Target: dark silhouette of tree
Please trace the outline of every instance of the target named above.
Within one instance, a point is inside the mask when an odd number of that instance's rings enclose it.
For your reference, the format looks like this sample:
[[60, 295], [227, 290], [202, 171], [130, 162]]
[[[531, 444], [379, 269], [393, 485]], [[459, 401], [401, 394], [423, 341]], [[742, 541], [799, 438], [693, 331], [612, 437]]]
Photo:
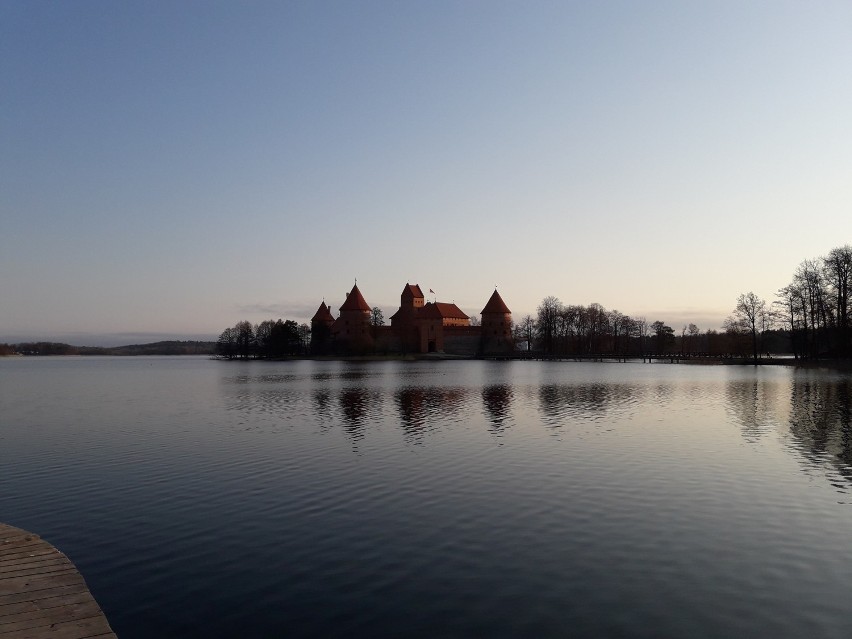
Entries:
[[236, 324], [234, 328], [236, 335], [236, 351], [238, 356], [242, 359], [247, 359], [256, 353], [256, 342], [254, 329], [251, 323], [247, 321], [241, 321]]
[[233, 328], [226, 328], [220, 335], [217, 341], [217, 352], [220, 356], [232, 359], [237, 356], [237, 341], [235, 332]]
[[656, 351], [657, 354], [664, 354], [669, 353], [671, 348], [675, 342], [675, 337], [674, 330], [669, 326], [658, 320], [651, 324], [650, 329], [654, 336]]
[[831, 250], [827, 256], [823, 258], [825, 280], [832, 298], [834, 315], [836, 327], [836, 350], [837, 354], [844, 357], [850, 355], [850, 330], [849, 307], [848, 303], [850, 279], [852, 275], [852, 246], [845, 245]]
[[297, 330], [300, 343], [300, 350], [302, 354], [306, 354], [310, 351], [311, 335], [311, 327], [306, 322], [299, 325]]
[[767, 318], [766, 302], [752, 292], [738, 296], [736, 307], [734, 311], [735, 317], [751, 334], [753, 359], [757, 362], [758, 358], [758, 333], [763, 331], [766, 326]]
[[817, 357], [822, 353], [826, 321], [826, 292], [820, 263], [815, 260], [805, 260], [798, 268], [794, 277], [794, 282], [802, 299], [804, 325], [810, 357]]
[[557, 326], [562, 305], [558, 298], [552, 296], [548, 296], [542, 301], [537, 310], [537, 318], [536, 322], [537, 334], [546, 356], [553, 356], [555, 352], [557, 330]]
[[722, 352], [729, 356], [743, 357], [747, 357], [749, 350], [749, 324], [743, 319], [734, 315], [729, 315], [723, 322], [724, 331], [721, 347]]
[[370, 324], [374, 327], [380, 327], [385, 325], [385, 321], [383, 311], [378, 307], [373, 307], [371, 310]]
[[625, 355], [627, 352], [630, 329], [630, 318], [616, 310], [614, 310], [608, 313], [608, 325], [610, 329], [612, 342], [611, 349], [612, 353], [618, 355]]
[[700, 337], [700, 330], [696, 324], [692, 323], [687, 325], [688, 346], [687, 353], [692, 354], [699, 352], [698, 342]]
[[776, 295], [778, 299], [773, 304], [779, 324], [785, 327], [790, 333], [792, 350], [795, 358], [799, 358], [801, 354], [799, 348], [799, 341], [797, 338], [797, 326], [796, 297], [793, 291], [793, 286], [789, 285], [779, 289]]
[[535, 336], [536, 326], [535, 321], [531, 315], [525, 315], [515, 326], [515, 337], [516, 341], [526, 341], [527, 345], [527, 351], [532, 350], [532, 343]]
[[635, 323], [635, 328], [639, 341], [640, 355], [644, 357], [646, 353], [646, 337], [647, 339], [649, 329], [647, 320], [644, 316], [636, 318]]
[[266, 320], [255, 326], [255, 338], [257, 345], [257, 357], [268, 358], [274, 356], [273, 331], [275, 324], [275, 320]]

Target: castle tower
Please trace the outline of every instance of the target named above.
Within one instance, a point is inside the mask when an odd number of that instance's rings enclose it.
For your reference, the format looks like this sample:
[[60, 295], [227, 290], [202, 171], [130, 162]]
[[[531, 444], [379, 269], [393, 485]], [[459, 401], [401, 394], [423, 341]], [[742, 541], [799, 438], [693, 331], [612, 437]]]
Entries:
[[484, 353], [495, 353], [510, 352], [515, 348], [512, 336], [512, 319], [511, 312], [495, 288], [494, 292], [481, 312], [482, 348]]
[[324, 354], [328, 352], [331, 333], [331, 328], [334, 322], [334, 318], [331, 313], [329, 308], [323, 301], [315, 314], [311, 320], [311, 352], [314, 354]]
[[419, 311], [424, 305], [424, 295], [418, 284], [412, 285], [407, 283], [400, 296], [400, 307], [391, 317], [391, 327], [400, 340], [400, 345], [403, 352], [417, 351], [419, 347], [419, 340], [415, 322]]
[[407, 306], [415, 308], [419, 308], [423, 306], [425, 297], [418, 284], [412, 285], [407, 283], [401, 294], [401, 309]]
[[334, 318], [330, 311], [330, 309], [323, 300], [314, 316], [312, 317], [311, 321], [312, 329], [317, 324], [321, 324], [330, 328], [334, 321]]
[[332, 327], [332, 335], [343, 350], [356, 353], [365, 352], [372, 348], [373, 340], [370, 331], [371, 309], [358, 288], [356, 283], [340, 308], [340, 314]]

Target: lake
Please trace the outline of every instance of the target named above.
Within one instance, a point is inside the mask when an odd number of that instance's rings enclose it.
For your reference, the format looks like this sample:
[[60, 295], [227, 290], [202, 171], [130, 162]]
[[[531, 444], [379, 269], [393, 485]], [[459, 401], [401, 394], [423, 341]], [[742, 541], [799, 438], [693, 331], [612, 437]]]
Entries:
[[119, 637], [720, 637], [852, 637], [852, 378], [849, 373], [791, 368], [620, 363], [440, 361], [402, 362], [226, 362], [194, 357], [0, 358], [0, 521], [37, 532], [76, 562]]

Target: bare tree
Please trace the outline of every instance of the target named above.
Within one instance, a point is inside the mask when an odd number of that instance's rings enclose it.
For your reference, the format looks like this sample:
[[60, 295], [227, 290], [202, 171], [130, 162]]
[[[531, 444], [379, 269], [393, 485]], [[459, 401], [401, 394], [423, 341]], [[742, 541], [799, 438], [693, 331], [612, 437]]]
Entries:
[[536, 322], [537, 330], [537, 334], [541, 342], [546, 355], [553, 355], [554, 351], [556, 332], [558, 319], [562, 305], [558, 298], [552, 296], [548, 296], [542, 301], [537, 310], [537, 318]]
[[833, 299], [834, 310], [837, 332], [837, 353], [841, 356], [848, 356], [850, 347], [850, 329], [849, 306], [848, 300], [849, 296], [850, 279], [852, 279], [852, 246], [845, 245], [831, 250], [827, 256], [823, 258], [825, 279], [829, 286]]
[[640, 348], [640, 354], [644, 359], [645, 353], [645, 341], [648, 334], [648, 323], [646, 317], [642, 316], [642, 317], [635, 318], [635, 329], [639, 340]]
[[241, 321], [236, 324], [233, 330], [236, 334], [236, 351], [240, 358], [247, 359], [256, 352], [256, 341], [254, 332], [254, 328], [250, 322], [246, 321]]
[[608, 325], [611, 333], [612, 341], [611, 349], [613, 354], [617, 355], [626, 354], [627, 349], [630, 318], [616, 310], [614, 310], [608, 313]]
[[217, 342], [217, 353], [221, 356], [232, 360], [236, 355], [236, 348], [237, 336], [235, 330], [232, 328], [226, 328], [220, 335]]
[[700, 333], [699, 327], [695, 323], [690, 323], [687, 327], [687, 333], [689, 337], [690, 347], [690, 353], [695, 353], [700, 351], [696, 347]]
[[767, 311], [765, 301], [760, 298], [752, 292], [738, 296], [736, 307], [734, 311], [736, 319], [740, 321], [747, 327], [751, 334], [752, 338], [752, 346], [753, 356], [756, 364], [758, 357], [758, 331], [763, 331], [767, 321]]
[[664, 354], [669, 352], [670, 346], [675, 342], [675, 335], [674, 330], [663, 322], [658, 320], [652, 323], [649, 330], [654, 334], [656, 342], [656, 352], [659, 354]]
[[535, 322], [531, 315], [526, 315], [516, 324], [514, 326], [514, 335], [516, 342], [521, 342], [525, 341], [527, 345], [526, 351], [531, 350], [532, 342], [535, 332]]
[[307, 354], [309, 350], [311, 338], [311, 326], [306, 323], [303, 323], [298, 326], [297, 332], [300, 340], [302, 354]]
[[797, 293], [800, 297], [808, 350], [811, 357], [818, 357], [821, 351], [821, 337], [826, 326], [827, 314], [825, 310], [827, 296], [821, 264], [815, 260], [805, 260], [799, 266], [794, 276], [794, 284]]

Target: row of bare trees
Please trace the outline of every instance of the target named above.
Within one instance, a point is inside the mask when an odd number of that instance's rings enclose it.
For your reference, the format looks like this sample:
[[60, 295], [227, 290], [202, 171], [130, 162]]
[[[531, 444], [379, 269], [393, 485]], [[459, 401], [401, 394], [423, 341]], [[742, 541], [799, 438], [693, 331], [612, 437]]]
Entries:
[[247, 321], [240, 321], [233, 327], [225, 329], [220, 335], [217, 342], [217, 354], [228, 359], [275, 358], [306, 354], [309, 350], [310, 345], [311, 327], [306, 324], [298, 324], [293, 320], [267, 320], [255, 325]]
[[545, 356], [561, 357], [601, 355], [619, 357], [668, 354], [752, 357], [757, 360], [761, 353], [792, 352], [797, 358], [852, 357], [852, 323], [849, 306], [849, 291], [852, 278], [852, 246], [845, 245], [834, 249], [821, 258], [806, 260], [799, 265], [790, 284], [779, 291], [777, 301], [770, 305], [752, 292], [741, 294], [731, 315], [724, 322], [723, 332], [709, 330], [702, 332], [694, 323], [683, 326], [679, 333], [661, 321], [648, 322], [645, 317], [630, 317], [616, 310], [608, 311], [599, 304], [581, 305], [564, 305], [557, 297], [547, 296], [538, 307], [536, 316], [527, 315], [514, 325], [514, 338], [527, 349], [542, 352]]
[[594, 303], [588, 306], [576, 305], [565, 305], [555, 296], [547, 296], [537, 309], [537, 317], [527, 316], [521, 319], [514, 329], [516, 339], [526, 342], [528, 348], [535, 346], [547, 355], [560, 356], [602, 354], [625, 355], [629, 352], [632, 338], [640, 338], [647, 335], [648, 326], [644, 319], [633, 319], [616, 310], [608, 311], [600, 304]]
[[733, 315], [725, 320], [726, 331], [750, 335], [753, 357], [757, 359], [765, 335], [773, 329], [783, 330], [790, 337], [790, 349], [796, 358], [850, 357], [852, 353], [852, 330], [849, 313], [849, 290], [852, 277], [852, 246], [846, 245], [833, 249], [823, 257], [805, 260], [797, 267], [791, 283], [778, 291], [778, 298], [771, 306], [752, 292], [739, 296]]
[[632, 317], [615, 310], [608, 310], [598, 303], [587, 305], [565, 305], [556, 297], [550, 296], [545, 298], [539, 306], [535, 317], [528, 315], [520, 319], [514, 326], [515, 341], [529, 350], [536, 350], [550, 357], [582, 357], [598, 355], [616, 357], [668, 354], [691, 355], [714, 351], [721, 355], [730, 352], [730, 346], [714, 330], [703, 334], [695, 324], [685, 325], [678, 336], [673, 328], [662, 321], [648, 322], [645, 317]]
[[[608, 310], [596, 303], [588, 305], [565, 305], [557, 297], [549, 296], [538, 307], [536, 316], [526, 315], [513, 326], [515, 342], [523, 349], [536, 351], [548, 357], [634, 357], [668, 355], [679, 356], [747, 357], [758, 352], [789, 352], [789, 343], [784, 334], [771, 328], [771, 313], [762, 314], [760, 309], [766, 307], [764, 302], [751, 293], [740, 297], [735, 316], [726, 319], [724, 331], [709, 330], [703, 331], [694, 323], [684, 325], [677, 331], [661, 320], [650, 322], [644, 317], [632, 317], [615, 310]], [[752, 303], [751, 314], [746, 313], [747, 303]]]
[[796, 270], [790, 283], [779, 291], [775, 315], [780, 323], [791, 333], [794, 354], [798, 357], [811, 358], [830, 356], [849, 357], [852, 353], [852, 330], [849, 313], [849, 290], [852, 277], [852, 247], [848, 244], [834, 249], [822, 257], [803, 261]]

